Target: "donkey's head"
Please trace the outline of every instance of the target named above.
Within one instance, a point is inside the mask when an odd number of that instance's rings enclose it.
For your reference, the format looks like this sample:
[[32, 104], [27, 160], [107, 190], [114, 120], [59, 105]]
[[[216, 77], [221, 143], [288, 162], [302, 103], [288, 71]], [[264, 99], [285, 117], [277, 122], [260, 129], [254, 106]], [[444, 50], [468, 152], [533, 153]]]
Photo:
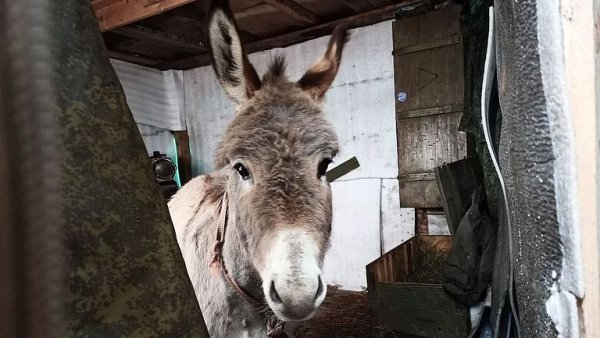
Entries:
[[336, 135], [321, 110], [320, 101], [335, 78], [346, 38], [346, 30], [338, 27], [334, 32], [323, 56], [313, 64], [298, 82], [290, 82], [285, 75], [285, 63], [283, 58], [276, 58], [261, 81], [245, 54], [231, 14], [227, 6], [218, 1], [211, 9], [209, 20], [209, 37], [213, 64], [217, 77], [225, 90], [238, 104], [236, 115], [229, 126], [217, 152], [216, 165], [220, 168], [230, 168], [227, 191], [230, 201], [231, 217], [235, 217], [245, 242], [245, 252], [260, 275], [266, 300], [273, 311], [283, 320], [303, 320], [311, 317], [325, 297], [326, 289], [321, 272], [325, 252], [328, 248], [331, 229], [332, 211], [330, 187], [325, 177], [325, 171], [338, 151]]

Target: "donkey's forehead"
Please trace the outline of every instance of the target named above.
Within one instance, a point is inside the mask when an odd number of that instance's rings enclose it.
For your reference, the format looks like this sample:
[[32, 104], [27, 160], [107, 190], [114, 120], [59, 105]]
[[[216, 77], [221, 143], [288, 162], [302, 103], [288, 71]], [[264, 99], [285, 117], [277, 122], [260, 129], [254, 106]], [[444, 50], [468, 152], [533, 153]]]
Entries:
[[310, 101], [290, 100], [290, 97], [266, 101], [264, 96], [259, 96], [240, 109], [229, 127], [219, 150], [217, 161], [219, 165], [225, 165], [236, 158], [256, 159], [265, 162], [276, 161], [283, 157], [296, 160], [320, 154], [331, 156], [335, 155], [338, 150], [337, 138], [331, 126], [326, 120], [319, 107]]

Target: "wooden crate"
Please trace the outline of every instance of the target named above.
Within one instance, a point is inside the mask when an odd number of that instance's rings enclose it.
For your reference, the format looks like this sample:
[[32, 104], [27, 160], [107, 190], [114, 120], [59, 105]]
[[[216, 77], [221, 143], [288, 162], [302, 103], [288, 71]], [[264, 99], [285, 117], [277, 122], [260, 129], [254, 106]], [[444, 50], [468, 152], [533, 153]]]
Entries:
[[386, 337], [385, 333], [393, 332], [396, 336], [405, 337], [412, 336], [434, 338], [454, 338], [465, 337], [469, 334], [470, 324], [469, 308], [459, 303], [445, 293], [441, 284], [409, 283], [409, 279], [416, 271], [418, 254], [423, 247], [434, 248], [440, 251], [448, 251], [452, 245], [452, 236], [416, 236], [398, 246], [383, 256], [367, 265], [367, 274], [369, 309], [369, 313], [375, 333], [380, 337]]

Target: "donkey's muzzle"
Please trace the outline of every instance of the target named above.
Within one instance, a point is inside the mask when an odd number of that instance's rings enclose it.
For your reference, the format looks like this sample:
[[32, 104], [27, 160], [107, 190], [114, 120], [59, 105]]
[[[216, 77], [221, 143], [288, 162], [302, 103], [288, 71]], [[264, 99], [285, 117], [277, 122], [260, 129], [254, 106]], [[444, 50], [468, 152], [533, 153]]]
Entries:
[[[290, 321], [300, 321], [309, 319], [314, 314], [324, 298], [325, 288], [320, 274], [315, 282], [303, 281], [300, 283], [284, 280], [278, 283], [274, 279], [270, 284], [268, 295], [273, 310], [283, 319]], [[278, 284], [280, 289], [278, 290]]]

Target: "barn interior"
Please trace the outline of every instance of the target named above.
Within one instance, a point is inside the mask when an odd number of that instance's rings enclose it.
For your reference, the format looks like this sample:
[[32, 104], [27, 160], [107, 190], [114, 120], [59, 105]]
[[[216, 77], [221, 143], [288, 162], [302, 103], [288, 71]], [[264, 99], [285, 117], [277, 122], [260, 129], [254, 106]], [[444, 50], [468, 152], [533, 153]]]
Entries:
[[[570, 151], [582, 143], [560, 122], [569, 114], [564, 83], [577, 78], [570, 73], [573, 60], [551, 57], [565, 52], [565, 47], [547, 42], [570, 38], [556, 6], [541, 6], [534, 0], [514, 2], [465, 0], [229, 0], [246, 53], [260, 76], [277, 55], [286, 56], [288, 75], [295, 80], [321, 55], [334, 28], [343, 25], [351, 31], [338, 74], [321, 105], [337, 133], [341, 149], [327, 175], [333, 197], [332, 237], [323, 268], [328, 294], [317, 314], [309, 321], [285, 324], [289, 337], [573, 337], [594, 331], [595, 303], [584, 296], [583, 281], [591, 278], [587, 262], [597, 262], [599, 243], [582, 241], [587, 256], [582, 259], [579, 217], [586, 219], [576, 200], [580, 166]], [[21, 45], [6, 49], [38, 68], [34, 70], [56, 82], [47, 96], [39, 95], [23, 110], [38, 127], [57, 128], [57, 141], [42, 133], [9, 129], [18, 119], [3, 118], [0, 130], [6, 131], [0, 151], [31, 141], [30, 151], [17, 156], [24, 170], [0, 168], [30, 177], [29, 184], [42, 182], [34, 172], [46, 172], [40, 188], [50, 192], [59, 185], [61, 194], [40, 201], [27, 212], [70, 228], [39, 227], [35, 217], [12, 213], [11, 224], [32, 220], [32, 229], [12, 227], [0, 239], [36, 234], [29, 245], [5, 245], [7, 271], [17, 271], [14, 255], [29, 257], [30, 270], [0, 275], [7, 294], [19, 283], [32, 286], [2, 299], [14, 309], [0, 314], [1, 336], [69, 336], [179, 336], [208, 337], [172, 231], [165, 203], [191, 179], [215, 171], [214, 154], [237, 106], [223, 91], [213, 71], [206, 29], [210, 4], [209, 0], [117, 0], [65, 1], [64, 7], [29, 0], [36, 12], [16, 3], [4, 11], [30, 20], [13, 20], [17, 28], [33, 26], [39, 32], [27, 36], [57, 59], [38, 59]], [[4, 87], [1, 103], [9, 107], [24, 107], [28, 87], [33, 91], [42, 83], [23, 75], [23, 81]], [[58, 151], [49, 155], [44, 169], [30, 161], [33, 150], [56, 143]], [[34, 107], [62, 113], [54, 124], [30, 115]], [[22, 74], [23, 66], [2, 59], [3, 77]], [[11, 183], [19, 206], [31, 199], [24, 188]], [[1, 37], [7, 41], [19, 29], [7, 30]], [[42, 208], [61, 211], [50, 215], [35, 213]], [[44, 244], [32, 253], [30, 246], [43, 240]], [[57, 181], [46, 181], [55, 172]]]

